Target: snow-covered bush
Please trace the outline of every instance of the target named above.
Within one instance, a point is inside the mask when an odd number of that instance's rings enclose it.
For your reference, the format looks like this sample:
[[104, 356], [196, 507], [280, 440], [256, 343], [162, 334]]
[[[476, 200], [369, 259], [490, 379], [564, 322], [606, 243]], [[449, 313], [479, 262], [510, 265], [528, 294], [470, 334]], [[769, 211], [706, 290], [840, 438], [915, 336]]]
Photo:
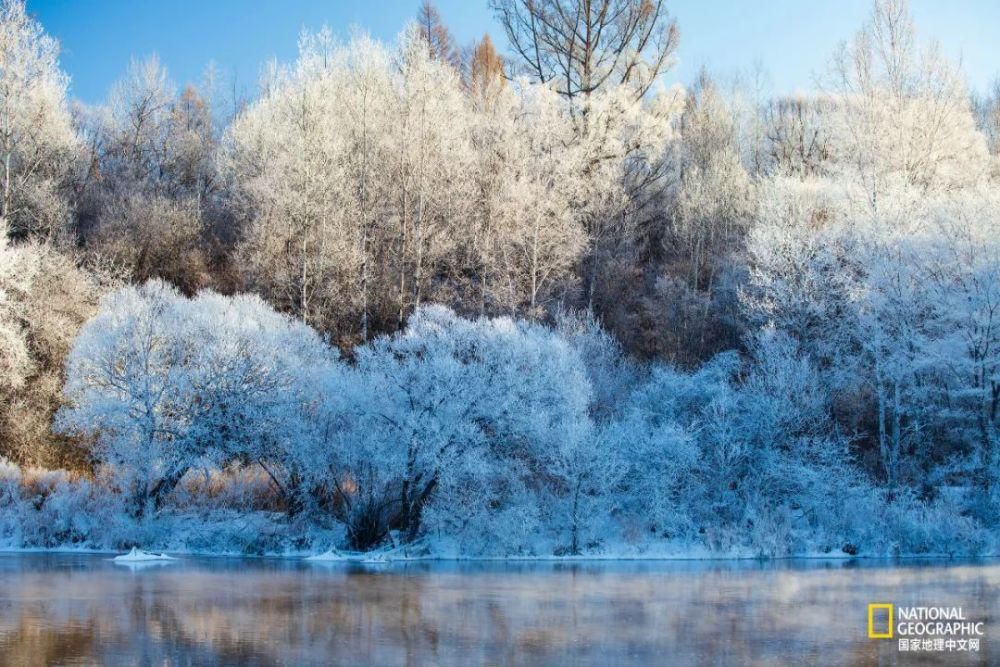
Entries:
[[643, 374], [642, 367], [630, 358], [619, 342], [600, 325], [592, 311], [575, 312], [564, 311], [557, 313], [554, 332], [577, 352], [584, 366], [591, 388], [591, 414], [597, 421], [603, 421], [619, 413], [625, 404], [628, 396], [635, 388]]
[[[545, 493], [563, 494], [567, 492], [555, 478], [559, 447], [577, 447], [590, 442], [588, 411], [591, 389], [578, 354], [553, 332], [539, 325], [502, 318], [467, 320], [442, 307], [427, 307], [414, 314], [403, 333], [378, 339], [359, 351], [355, 372], [362, 402], [355, 410], [352, 434], [338, 439], [333, 452], [342, 480], [338, 499], [349, 513], [359, 501], [367, 508], [361, 517], [374, 523], [355, 546], [385, 538], [391, 522], [410, 540], [421, 534], [423, 510], [439, 496], [465, 500], [440, 506], [434, 515], [441, 522], [449, 511], [473, 533], [478, 529], [467, 524], [467, 517], [480, 516], [485, 508], [501, 509], [513, 502], [534, 502]], [[496, 479], [521, 474], [528, 492], [511, 493], [509, 484]]]
[[[14, 546], [146, 547], [243, 553], [280, 553], [333, 544], [362, 550], [406, 542], [423, 554], [526, 555], [677, 551], [703, 547], [718, 553], [777, 555], [792, 553], [970, 553], [989, 548], [993, 491], [961, 489], [927, 498], [906, 488], [884, 488], [855, 461], [855, 449], [835, 420], [837, 391], [792, 334], [765, 326], [746, 345], [747, 354], [723, 353], [691, 372], [661, 365], [640, 373], [592, 319], [563, 319], [558, 328], [506, 318], [468, 320], [443, 307], [422, 307], [401, 332], [359, 348], [348, 366], [310, 329], [272, 311], [256, 299], [204, 293], [189, 300], [160, 282], [111, 294], [72, 347], [61, 427], [91, 444], [96, 476], [0, 466], [0, 540]], [[955, 460], [953, 470], [975, 470], [980, 461]]]
[[283, 506], [284, 500], [276, 488], [274, 483], [261, 466], [253, 464], [244, 465], [236, 463], [223, 469], [206, 469], [190, 470], [181, 480], [167, 499], [170, 505], [181, 511], [195, 511], [214, 508], [226, 508], [238, 511], [279, 511]]
[[57, 426], [62, 431], [92, 442], [95, 459], [110, 468], [123, 492], [131, 497], [133, 512], [140, 516], [150, 504], [156, 508], [190, 469], [240, 460], [259, 464], [272, 475], [290, 503], [298, 502], [291, 489], [298, 473], [293, 453], [304, 426], [306, 404], [312, 401], [303, 378], [336, 361], [333, 354], [313, 330], [278, 313], [253, 296], [224, 297], [207, 291], [189, 300], [162, 282], [152, 281], [142, 286], [124, 288], [103, 299], [100, 311], [82, 330], [67, 360], [66, 405], [57, 416]]
[[940, 499], [930, 502], [921, 499], [907, 489], [890, 500], [886, 499], [871, 512], [868, 537], [869, 551], [873, 554], [891, 556], [913, 554], [964, 556], [976, 555], [985, 552], [994, 553], [998, 546], [995, 531], [974, 518], [966, 516], [962, 505], [946, 499]]
[[843, 505], [847, 498], [860, 498], [869, 484], [850, 462], [847, 439], [837, 437], [830, 420], [828, 400], [810, 363], [785, 335], [766, 330], [751, 345], [753, 360], [742, 361], [734, 354], [723, 354], [690, 374], [668, 367], [654, 368], [647, 382], [633, 394], [622, 418], [611, 426], [613, 447], [629, 466], [620, 481], [621, 517], [640, 517], [649, 533], [659, 538], [704, 543], [714, 550], [775, 554], [814, 549], [836, 550], [851, 542], [830, 520], [866, 508]]
[[132, 525], [126, 514], [122, 498], [107, 486], [85, 477], [62, 470], [46, 470], [20, 467], [0, 458], [0, 544], [10, 547], [73, 547], [106, 548], [116, 546], [116, 539], [132, 532]]

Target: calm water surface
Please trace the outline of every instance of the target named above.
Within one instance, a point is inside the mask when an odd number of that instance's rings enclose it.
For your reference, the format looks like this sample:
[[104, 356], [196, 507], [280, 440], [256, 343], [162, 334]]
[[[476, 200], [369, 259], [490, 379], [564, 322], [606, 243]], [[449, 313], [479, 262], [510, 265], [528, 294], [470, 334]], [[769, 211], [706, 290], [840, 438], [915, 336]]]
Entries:
[[168, 564], [141, 567], [116, 565], [101, 555], [0, 555], [0, 665], [312, 665], [644, 664], [681, 665], [926, 664], [929, 658], [898, 653], [896, 641], [866, 639], [866, 605], [870, 602], [963, 607], [967, 614], [987, 623], [979, 654], [938, 654], [941, 664], [1000, 664], [1000, 560], [971, 563], [912, 561], [899, 564], [810, 561], [754, 562], [668, 562], [488, 564], [435, 563], [380, 566], [305, 563], [301, 561], [191, 558]]

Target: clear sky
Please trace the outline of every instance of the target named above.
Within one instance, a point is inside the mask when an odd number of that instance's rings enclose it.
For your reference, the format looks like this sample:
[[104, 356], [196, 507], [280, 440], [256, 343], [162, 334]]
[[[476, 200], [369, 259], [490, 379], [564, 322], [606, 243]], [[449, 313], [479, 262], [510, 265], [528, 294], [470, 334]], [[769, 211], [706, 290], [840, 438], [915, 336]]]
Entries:
[[[62, 65], [72, 78], [72, 94], [87, 102], [99, 102], [132, 58], [158, 54], [176, 82], [198, 81], [208, 61], [214, 61], [223, 75], [253, 89], [261, 64], [273, 56], [285, 62], [295, 57], [297, 36], [302, 28], [319, 29], [324, 23], [344, 35], [352, 24], [390, 41], [416, 12], [420, 0], [27, 0], [28, 8], [63, 45]], [[702, 65], [722, 76], [729, 76], [760, 62], [769, 75], [773, 93], [814, 89], [815, 74], [823, 72], [835, 47], [865, 22], [871, 0], [668, 0], [668, 6], [682, 30], [678, 65], [667, 76], [669, 82], [689, 83]], [[949, 57], [960, 59], [971, 86], [984, 91], [1000, 72], [1000, 0], [910, 0], [920, 35], [938, 38]], [[493, 19], [486, 0], [438, 0], [435, 4], [462, 45], [489, 32], [500, 49], [506, 48], [503, 32]]]

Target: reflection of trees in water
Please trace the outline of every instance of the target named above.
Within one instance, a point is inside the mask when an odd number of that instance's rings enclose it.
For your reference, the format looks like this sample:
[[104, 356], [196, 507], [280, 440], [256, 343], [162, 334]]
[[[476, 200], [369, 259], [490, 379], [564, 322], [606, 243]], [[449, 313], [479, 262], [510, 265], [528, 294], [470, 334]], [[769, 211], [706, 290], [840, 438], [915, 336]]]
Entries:
[[95, 656], [95, 640], [96, 634], [93, 622], [78, 627], [68, 626], [60, 629], [56, 632], [44, 632], [39, 630], [47, 625], [44, 618], [40, 619], [33, 613], [22, 613], [11, 619], [9, 605], [4, 604], [0, 611], [0, 615], [4, 620], [0, 628], [0, 665], [43, 665], [58, 664], [70, 656]]
[[6, 581], [0, 594], [8, 601], [0, 609], [0, 665], [44, 665], [77, 662], [100, 664], [185, 664], [202, 665], [223, 664], [270, 665], [279, 663], [260, 650], [255, 641], [240, 641], [226, 632], [221, 612], [214, 618], [184, 618], [187, 606], [165, 587], [120, 569], [114, 573], [78, 574], [68, 577], [65, 573], [31, 574]]
[[[989, 625], [999, 612], [1000, 566], [807, 570], [730, 568], [675, 569], [671, 564], [631, 569], [604, 566], [543, 567], [416, 568], [378, 572], [348, 570], [341, 566], [274, 569], [259, 563], [245, 570], [224, 566], [167, 569], [134, 573], [103, 569], [3, 573], [0, 592], [0, 664], [41, 664], [73, 660], [103, 663], [276, 664], [352, 663], [359, 664], [459, 664], [573, 661], [588, 664], [671, 662], [712, 664], [816, 662], [863, 663], [894, 659], [893, 643], [870, 642], [865, 635], [866, 604], [872, 601], [963, 606]], [[979, 658], [990, 661], [988, 638]]]

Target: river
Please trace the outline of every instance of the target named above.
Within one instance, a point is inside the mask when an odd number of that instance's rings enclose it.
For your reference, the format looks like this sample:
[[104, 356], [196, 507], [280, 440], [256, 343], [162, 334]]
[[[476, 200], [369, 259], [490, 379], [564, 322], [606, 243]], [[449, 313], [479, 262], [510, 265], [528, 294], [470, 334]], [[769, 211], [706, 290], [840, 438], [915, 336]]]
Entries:
[[[308, 665], [317, 664], [392, 665], [567, 664], [590, 665], [654, 664], [665, 665], [914, 664], [937, 661], [947, 665], [1000, 663], [1000, 561], [720, 561], [516, 562], [499, 563], [431, 562], [382, 565], [307, 562], [287, 559], [188, 558], [164, 564], [124, 567], [101, 555], [1, 554], [0, 559], [0, 665], [68, 664], [73, 665]], [[900, 654], [897, 640], [867, 638], [867, 604], [957, 606], [985, 625], [986, 633], [977, 652]]]

